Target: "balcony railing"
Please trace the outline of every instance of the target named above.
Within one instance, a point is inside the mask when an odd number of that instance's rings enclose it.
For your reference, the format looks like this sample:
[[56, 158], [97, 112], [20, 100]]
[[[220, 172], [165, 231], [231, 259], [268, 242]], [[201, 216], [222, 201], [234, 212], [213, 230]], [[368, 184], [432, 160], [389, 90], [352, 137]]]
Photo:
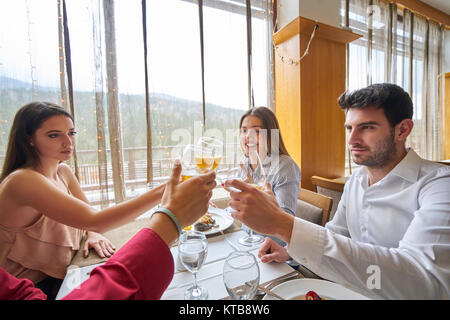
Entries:
[[[124, 180], [128, 199], [146, 190], [147, 180], [147, 161], [146, 159], [147, 147], [135, 147], [133, 148], [123, 148], [123, 160]], [[77, 154], [79, 174], [79, 181], [82, 188], [92, 205], [97, 206], [102, 202], [100, 195], [101, 187], [100, 180], [99, 167], [97, 159], [97, 150], [77, 150]], [[184, 145], [178, 146], [156, 146], [152, 147], [152, 154], [153, 180], [163, 182], [167, 181], [171, 173], [173, 164], [173, 160], [176, 155], [181, 155]], [[110, 151], [108, 148], [107, 153], [107, 169], [108, 203], [114, 202], [113, 181], [111, 163]], [[237, 148], [237, 144], [225, 144], [224, 153], [233, 154]], [[225, 156], [217, 170], [221, 170], [226, 164]], [[5, 155], [0, 155], [0, 165], [2, 167]], [[233, 159], [234, 157], [227, 157]]]

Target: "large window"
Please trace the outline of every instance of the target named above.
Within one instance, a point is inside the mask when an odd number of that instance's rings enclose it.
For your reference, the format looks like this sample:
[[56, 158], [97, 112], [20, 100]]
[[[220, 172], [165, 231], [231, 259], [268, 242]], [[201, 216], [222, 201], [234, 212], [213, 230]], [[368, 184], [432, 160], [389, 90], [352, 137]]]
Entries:
[[[269, 53], [272, 31], [270, 27], [270, 0], [251, 0], [251, 70], [248, 66], [248, 45], [247, 30], [249, 23], [245, 0], [215, 0], [203, 1], [201, 21], [198, 1], [190, 0], [51, 0], [45, 1], [17, 0], [0, 2], [0, 165], [4, 158], [8, 134], [15, 113], [19, 107], [31, 101], [42, 100], [58, 103], [74, 113], [77, 136], [76, 156], [72, 162], [83, 188], [93, 204], [107, 205], [144, 191], [148, 178], [148, 163], [151, 158], [151, 177], [155, 180], [164, 180], [169, 174], [173, 160], [185, 144], [194, 142], [203, 132], [218, 136], [226, 145], [225, 163], [237, 158], [232, 154], [237, 151], [237, 127], [240, 116], [249, 106], [248, 92], [252, 93], [254, 105], [273, 107], [270, 86], [272, 73]], [[148, 139], [151, 139], [151, 155], [147, 155]], [[145, 64], [147, 65], [148, 87], [146, 92]], [[144, 44], [147, 44], [147, 60], [144, 55]], [[248, 87], [250, 70], [252, 88]], [[146, 30], [143, 26], [143, 16], [146, 20]], [[73, 89], [73, 100], [70, 95], [71, 85]], [[200, 41], [203, 34], [203, 49]], [[148, 126], [147, 113], [150, 117]]]
[[[407, 144], [423, 157], [432, 160], [440, 160], [440, 125], [442, 111], [439, 105], [439, 76], [441, 72], [443, 27], [436, 23], [406, 9], [400, 10], [395, 4], [377, 0], [370, 1], [362, 0], [342, 0], [342, 8], [341, 12], [343, 24], [346, 20], [346, 14], [348, 14], [348, 26], [355, 32], [363, 36], [349, 45], [348, 66], [348, 90], [355, 90], [375, 83], [388, 82], [397, 84], [409, 93], [412, 99], [414, 107], [414, 129], [408, 140]], [[344, 8], [348, 7], [348, 12]]]

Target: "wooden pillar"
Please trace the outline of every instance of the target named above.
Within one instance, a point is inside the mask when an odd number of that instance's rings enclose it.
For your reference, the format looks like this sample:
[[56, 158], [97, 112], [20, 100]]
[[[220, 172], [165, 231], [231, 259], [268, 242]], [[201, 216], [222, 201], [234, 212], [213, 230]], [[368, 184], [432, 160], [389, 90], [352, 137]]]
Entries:
[[318, 28], [308, 50], [308, 54], [298, 63], [299, 58], [305, 52], [312, 33], [316, 25], [315, 21], [302, 17], [298, 17], [274, 35], [274, 42], [276, 47], [275, 62], [275, 109], [285, 143], [289, 153], [299, 166], [302, 174], [301, 184], [303, 188], [313, 190], [311, 176], [316, 175], [328, 178], [335, 178], [345, 176], [345, 130], [343, 126], [345, 121], [345, 113], [338, 107], [337, 98], [345, 91], [346, 75], [346, 44], [361, 37], [350, 31], [317, 22]]

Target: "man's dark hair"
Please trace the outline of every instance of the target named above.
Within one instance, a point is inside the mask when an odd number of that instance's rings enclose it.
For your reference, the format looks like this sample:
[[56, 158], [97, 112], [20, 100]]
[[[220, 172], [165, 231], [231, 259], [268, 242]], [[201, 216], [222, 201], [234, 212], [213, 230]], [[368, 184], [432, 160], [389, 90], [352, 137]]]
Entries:
[[405, 119], [412, 119], [413, 113], [413, 104], [409, 94], [400, 87], [394, 84], [385, 83], [371, 85], [365, 88], [349, 92], [349, 91], [344, 92], [338, 99], [338, 103], [341, 108], [346, 111], [352, 108], [357, 108], [361, 109], [369, 107], [374, 107], [383, 109], [386, 117], [392, 127], [399, 123]]

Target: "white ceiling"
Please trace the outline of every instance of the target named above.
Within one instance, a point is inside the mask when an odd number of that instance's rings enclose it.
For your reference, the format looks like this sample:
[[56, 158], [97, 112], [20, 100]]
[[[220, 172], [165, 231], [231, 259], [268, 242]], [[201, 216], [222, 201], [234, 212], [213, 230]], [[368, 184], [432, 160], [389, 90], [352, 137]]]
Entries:
[[420, 0], [420, 1], [429, 5], [445, 13], [450, 15], [450, 0]]

